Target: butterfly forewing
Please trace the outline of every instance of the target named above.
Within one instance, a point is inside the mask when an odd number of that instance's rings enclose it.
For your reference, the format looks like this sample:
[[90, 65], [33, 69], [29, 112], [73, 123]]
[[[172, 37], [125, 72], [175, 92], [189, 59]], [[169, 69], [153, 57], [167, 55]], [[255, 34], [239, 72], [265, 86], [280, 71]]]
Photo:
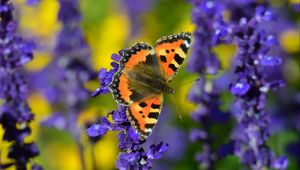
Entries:
[[185, 58], [189, 48], [191, 41], [191, 34], [187, 32], [186, 33], [182, 33], [174, 35], [171, 35], [163, 37], [156, 42], [155, 49], [158, 59], [160, 62], [161, 69], [163, 72], [167, 81], [171, 81], [174, 77], [180, 68]]
[[135, 88], [131, 87], [131, 86], [130, 82], [134, 82], [133, 81], [131, 77], [129, 77], [128, 73], [133, 72], [136, 70], [136, 66], [141, 64], [143, 63], [150, 62], [152, 61], [149, 61], [150, 56], [155, 56], [155, 52], [151, 46], [145, 43], [137, 43], [128, 49], [124, 50], [123, 53], [122, 57], [120, 61], [119, 68], [118, 72], [114, 75], [112, 82], [110, 86], [114, 98], [119, 104], [124, 105], [129, 105], [136, 101], [145, 97], [149, 94], [143, 94], [138, 92]]

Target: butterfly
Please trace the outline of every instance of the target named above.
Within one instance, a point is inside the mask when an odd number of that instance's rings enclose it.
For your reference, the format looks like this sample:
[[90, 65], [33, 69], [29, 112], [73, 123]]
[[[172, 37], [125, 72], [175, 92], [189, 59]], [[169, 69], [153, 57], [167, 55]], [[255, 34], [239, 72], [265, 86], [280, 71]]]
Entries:
[[119, 62], [119, 70], [114, 75], [111, 83], [109, 86], [114, 99], [121, 105], [127, 106], [126, 115], [134, 129], [135, 129], [140, 139], [145, 140], [151, 134], [160, 114], [163, 102], [163, 94], [171, 94], [175, 91], [170, 87], [169, 83], [175, 76], [186, 57], [191, 41], [191, 33], [187, 32], [183, 32], [178, 34], [174, 34], [162, 37], [156, 41], [154, 48], [150, 45], [142, 42], [138, 43], [123, 51], [122, 57]]

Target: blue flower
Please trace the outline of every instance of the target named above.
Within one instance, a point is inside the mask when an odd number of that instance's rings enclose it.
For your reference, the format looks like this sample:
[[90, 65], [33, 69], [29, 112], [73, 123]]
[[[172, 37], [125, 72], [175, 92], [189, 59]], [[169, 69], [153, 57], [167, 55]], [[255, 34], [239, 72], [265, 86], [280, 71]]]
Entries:
[[261, 60], [261, 65], [266, 66], [273, 66], [280, 65], [282, 62], [281, 58], [276, 57], [272, 56], [264, 56]]
[[246, 82], [239, 82], [235, 83], [234, 85], [232, 85], [230, 89], [232, 94], [239, 96], [241, 96], [247, 93], [250, 88], [250, 85]]
[[99, 95], [100, 94], [105, 94], [110, 92], [110, 90], [109, 86], [111, 83], [114, 75], [118, 70], [119, 66], [117, 62], [121, 59], [122, 50], [121, 52], [120, 50], [119, 54], [113, 54], [111, 55], [111, 59], [113, 59], [113, 62], [111, 63], [112, 69], [111, 68], [108, 72], [106, 69], [107, 68], [102, 68], [99, 70], [98, 77], [100, 81], [100, 88], [99, 88], [90, 95], [94, 97], [95, 97]]
[[91, 137], [95, 137], [99, 136], [100, 137], [106, 134], [106, 132], [111, 128], [111, 124], [104, 116], [100, 121], [100, 123], [99, 124], [95, 124], [88, 128], [87, 131], [88, 135]]
[[280, 156], [279, 158], [273, 161], [273, 165], [272, 165], [274, 169], [286, 169], [288, 165], [288, 161], [287, 157], [284, 156]]

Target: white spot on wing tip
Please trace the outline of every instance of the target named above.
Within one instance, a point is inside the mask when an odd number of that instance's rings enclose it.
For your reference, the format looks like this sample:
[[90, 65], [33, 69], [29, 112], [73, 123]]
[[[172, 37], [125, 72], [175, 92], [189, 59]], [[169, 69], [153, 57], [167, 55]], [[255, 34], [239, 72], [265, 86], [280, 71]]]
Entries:
[[153, 129], [147, 129], [144, 131], [149, 132], [150, 132], [151, 134], [152, 130]]
[[189, 45], [188, 41], [184, 41], [184, 43], [188, 49], [190, 47], [190, 43]]

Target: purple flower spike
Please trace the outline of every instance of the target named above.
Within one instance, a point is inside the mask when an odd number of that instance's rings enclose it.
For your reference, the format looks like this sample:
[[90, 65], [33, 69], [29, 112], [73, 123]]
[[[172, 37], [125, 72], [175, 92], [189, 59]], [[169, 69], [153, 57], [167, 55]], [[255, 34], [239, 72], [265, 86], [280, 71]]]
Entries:
[[222, 7], [219, 2], [207, 0], [192, 0], [191, 2], [193, 6], [192, 15], [192, 20], [196, 27], [194, 34], [194, 41], [193, 46], [187, 67], [189, 71], [195, 72], [201, 74], [200, 80], [195, 83], [189, 94], [189, 99], [199, 106], [199, 107], [192, 112], [192, 119], [203, 126], [198, 129], [192, 129], [190, 133], [190, 140], [193, 142], [199, 142], [203, 145], [201, 152], [198, 152], [195, 159], [201, 168], [206, 169], [215, 169], [215, 157], [217, 150], [212, 145], [214, 136], [211, 132], [211, 128], [217, 123], [228, 123], [229, 114], [225, 113], [220, 110], [220, 105], [219, 90], [216, 86], [216, 83], [207, 79], [207, 75], [212, 74], [217, 74], [220, 67], [220, 62], [212, 49], [219, 44], [229, 41], [229, 34], [230, 30], [227, 23], [226, 24], [222, 17]]
[[237, 96], [241, 96], [247, 93], [250, 88], [250, 85], [248, 83], [244, 82], [239, 82], [231, 86], [230, 90], [232, 94]]
[[[83, 155], [83, 147], [79, 141], [81, 130], [81, 126], [78, 126], [77, 122], [79, 115], [86, 106], [89, 98], [90, 98], [90, 92], [83, 86], [86, 82], [97, 78], [97, 74], [91, 69], [90, 54], [89, 48], [85, 41], [85, 39], [80, 26], [81, 20], [81, 16], [79, 8], [79, 4], [77, 0], [58, 0], [59, 5], [58, 18], [61, 25], [60, 31], [57, 35], [53, 53], [53, 57], [50, 63], [43, 69], [34, 73], [31, 73], [32, 83], [33, 90], [42, 92], [46, 97], [52, 108], [55, 108], [56, 114], [54, 114], [44, 121], [41, 125], [47, 126], [65, 131], [71, 135], [77, 143], [79, 148], [79, 154]], [[102, 89], [100, 89], [92, 95], [96, 95]], [[104, 133], [103, 131], [99, 131], [100, 135]], [[81, 162], [84, 168], [84, 162]]]
[[[276, 160], [273, 155], [272, 151], [267, 147], [266, 142], [270, 134], [270, 116], [266, 111], [266, 94], [269, 90], [274, 88], [272, 84], [277, 87], [281, 84], [277, 81], [268, 81], [268, 80], [264, 73], [264, 66], [273, 66], [281, 64], [281, 59], [279, 58], [267, 55], [272, 45], [274, 45], [276, 41], [273, 36], [268, 35], [266, 31], [259, 28], [260, 24], [273, 18], [269, 12], [265, 10], [265, 7], [257, 7], [255, 16], [250, 19], [242, 18], [237, 26], [236, 24], [232, 35], [238, 48], [238, 52], [236, 56], [234, 73], [237, 79], [230, 87], [231, 93], [237, 97], [232, 107], [232, 114], [236, 117], [237, 123], [233, 133], [234, 154], [239, 157], [242, 163], [249, 166], [252, 169], [256, 169], [273, 168], [282, 170], [286, 168], [288, 162], [281, 158]], [[270, 165], [270, 162], [274, 162], [274, 165]]]
[[110, 92], [110, 88], [109, 85], [111, 84], [114, 74], [118, 71], [119, 65], [117, 62], [121, 59], [121, 56], [118, 54], [112, 54], [111, 57], [116, 62], [112, 62], [111, 65], [113, 68], [108, 71], [104, 68], [102, 68], [99, 70], [98, 77], [100, 80], [100, 85], [101, 87], [99, 88], [90, 95], [94, 97], [95, 97], [99, 95], [100, 94], [106, 94]]
[[1, 0], [0, 7], [0, 82], [0, 122], [4, 133], [2, 137], [3, 140], [10, 142], [10, 144], [7, 155], [9, 162], [2, 161], [3, 159], [0, 160], [0, 169], [5, 169], [7, 168], [21, 170], [26, 170], [29, 164], [33, 167], [39, 165], [31, 164], [32, 158], [36, 157], [39, 153], [37, 146], [33, 142], [29, 142], [24, 139], [31, 134], [30, 122], [33, 120], [34, 116], [26, 100], [26, 97], [28, 92], [27, 81], [20, 69], [27, 63], [32, 60], [33, 56], [32, 52], [33, 48], [32, 44], [25, 42], [16, 32], [18, 24], [14, 20], [13, 16], [14, 10], [13, 2], [8, 0]]
[[212, 52], [211, 48], [217, 44], [221, 42], [225, 42], [227, 38], [225, 38], [228, 33], [226, 24], [223, 20], [221, 7], [216, 3], [212, 1], [206, 0], [201, 1], [195, 0], [190, 1], [194, 5], [192, 12], [192, 20], [195, 25], [196, 23], [196, 29], [194, 32], [194, 38], [193, 49], [191, 53], [191, 56], [188, 62], [188, 70], [192, 72], [198, 72], [212, 74], [216, 74], [220, 66], [219, 62], [216, 55]]
[[261, 65], [266, 66], [274, 66], [282, 64], [282, 59], [278, 57], [270, 56], [264, 56], [261, 60]]

